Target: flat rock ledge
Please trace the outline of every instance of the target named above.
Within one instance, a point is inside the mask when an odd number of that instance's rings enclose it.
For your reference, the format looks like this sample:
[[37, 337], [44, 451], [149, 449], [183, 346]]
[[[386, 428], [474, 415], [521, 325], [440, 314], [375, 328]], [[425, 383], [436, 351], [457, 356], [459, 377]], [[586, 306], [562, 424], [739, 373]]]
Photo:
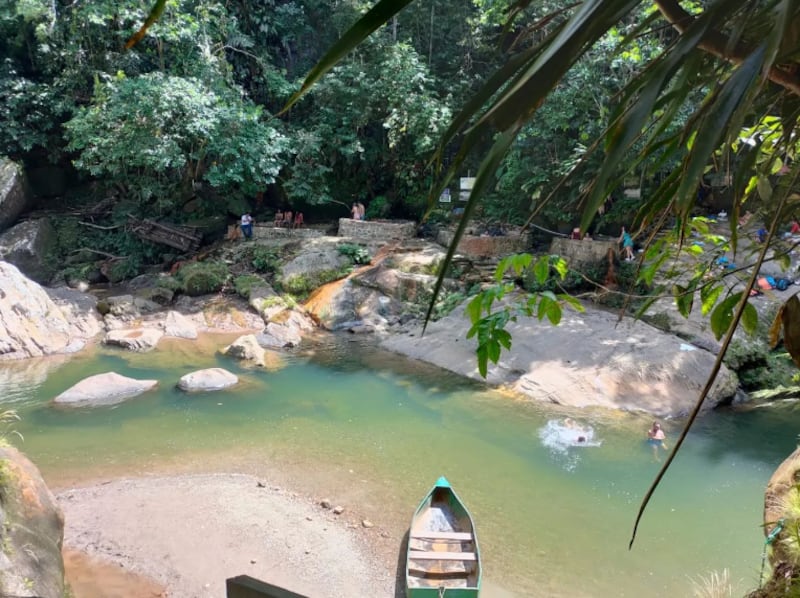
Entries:
[[105, 406], [118, 404], [152, 389], [158, 385], [158, 380], [139, 380], [123, 376], [113, 372], [109, 372], [88, 377], [57, 396], [53, 401], [55, 405], [73, 407], [96, 406]]
[[234, 374], [222, 368], [209, 368], [189, 373], [181, 377], [177, 385], [182, 390], [189, 392], [208, 392], [222, 390], [238, 384], [238, 377]]

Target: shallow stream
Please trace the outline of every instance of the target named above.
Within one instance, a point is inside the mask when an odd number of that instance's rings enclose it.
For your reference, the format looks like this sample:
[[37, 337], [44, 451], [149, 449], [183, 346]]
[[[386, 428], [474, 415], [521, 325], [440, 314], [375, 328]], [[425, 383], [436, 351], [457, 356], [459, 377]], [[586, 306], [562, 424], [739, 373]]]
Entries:
[[[567, 412], [557, 407], [510, 398], [447, 373], [362, 344], [353, 337], [328, 338], [312, 351], [286, 358], [286, 367], [274, 372], [246, 370], [214, 352], [226, 339], [208, 336], [198, 341], [163, 341], [157, 352], [140, 355], [98, 348], [69, 358], [0, 365], [1, 409], [16, 409], [23, 419], [14, 426], [25, 438], [16, 444], [36, 462], [53, 488], [122, 476], [208, 470], [253, 472], [312, 496], [326, 496], [375, 521], [378, 528], [401, 534], [420, 499], [440, 474], [447, 476], [474, 516], [483, 555], [488, 598], [495, 596], [688, 596], [702, 576], [729, 568], [737, 596], [757, 586], [763, 537], [760, 527], [764, 486], [777, 465], [795, 448], [800, 413], [759, 409], [746, 413], [717, 412], [701, 420], [651, 503], [632, 551], [627, 546], [638, 503], [660, 464], [644, 438], [650, 418], [604, 412]], [[113, 408], [57, 410], [48, 404], [53, 397], [86, 376], [108, 371], [160, 381], [160, 389]], [[221, 365], [241, 376], [236, 391], [188, 396], [173, 388], [178, 378], [191, 370]], [[592, 428], [591, 445], [577, 447], [553, 441], [547, 423], [567, 418]], [[670, 441], [678, 434], [678, 423], [665, 425]]]

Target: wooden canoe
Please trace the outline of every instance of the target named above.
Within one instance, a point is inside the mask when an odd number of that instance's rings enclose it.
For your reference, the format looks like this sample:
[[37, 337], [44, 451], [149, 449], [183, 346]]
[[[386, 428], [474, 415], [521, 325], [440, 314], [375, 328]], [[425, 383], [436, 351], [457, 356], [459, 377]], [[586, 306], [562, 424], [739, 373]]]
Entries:
[[440, 477], [426, 497], [422, 500], [413, 517], [410, 528], [406, 564], [406, 598], [473, 598], [479, 595], [481, 579], [481, 570], [478, 543], [471, 515], [451, 487], [446, 478]]

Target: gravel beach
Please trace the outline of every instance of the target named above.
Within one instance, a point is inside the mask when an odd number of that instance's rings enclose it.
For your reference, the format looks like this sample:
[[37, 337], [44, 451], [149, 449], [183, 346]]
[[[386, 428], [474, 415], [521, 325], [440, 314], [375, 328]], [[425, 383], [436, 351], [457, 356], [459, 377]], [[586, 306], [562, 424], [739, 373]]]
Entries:
[[145, 598], [156, 597], [185, 598], [224, 598], [226, 578], [245, 574], [314, 598], [395, 597], [397, 563], [388, 558], [380, 534], [367, 522], [354, 522], [302, 496], [249, 475], [231, 474], [207, 474], [122, 479], [59, 492], [57, 499], [65, 515], [65, 559], [75, 598]]

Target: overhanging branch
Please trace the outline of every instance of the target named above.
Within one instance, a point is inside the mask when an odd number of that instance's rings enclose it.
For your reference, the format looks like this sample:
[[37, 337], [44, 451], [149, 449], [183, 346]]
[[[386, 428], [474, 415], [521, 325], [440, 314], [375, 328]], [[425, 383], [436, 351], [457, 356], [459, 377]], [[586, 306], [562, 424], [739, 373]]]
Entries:
[[[699, 48], [715, 56], [733, 64], [741, 64], [752, 51], [743, 43], [732, 44], [730, 40], [723, 34], [714, 30], [709, 30], [703, 37], [698, 45]], [[663, 17], [680, 33], [684, 33], [694, 21], [694, 17], [683, 9], [677, 0], [653, 0]], [[800, 97], [800, 81], [794, 72], [773, 66], [765, 73], [768, 79]]]

